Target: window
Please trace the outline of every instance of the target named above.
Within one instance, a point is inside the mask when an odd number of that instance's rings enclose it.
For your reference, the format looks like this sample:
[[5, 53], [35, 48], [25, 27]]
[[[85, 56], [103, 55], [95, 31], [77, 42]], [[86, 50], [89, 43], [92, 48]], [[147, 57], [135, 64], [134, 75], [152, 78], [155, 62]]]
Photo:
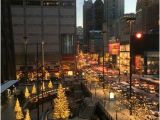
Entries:
[[44, 1], [43, 4], [45, 6], [58, 6], [59, 4], [59, 2], [57, 1]]
[[12, 5], [23, 5], [23, 1], [21, 0], [12, 0]]
[[72, 34], [62, 34], [62, 54], [73, 54], [74, 52], [74, 38]]
[[31, 0], [33, 1], [28, 1], [27, 4], [28, 5], [40, 6], [41, 4], [41, 2], [39, 1], [35, 1]]
[[64, 7], [73, 7], [74, 6], [74, 2], [70, 1], [64, 1], [60, 4]]

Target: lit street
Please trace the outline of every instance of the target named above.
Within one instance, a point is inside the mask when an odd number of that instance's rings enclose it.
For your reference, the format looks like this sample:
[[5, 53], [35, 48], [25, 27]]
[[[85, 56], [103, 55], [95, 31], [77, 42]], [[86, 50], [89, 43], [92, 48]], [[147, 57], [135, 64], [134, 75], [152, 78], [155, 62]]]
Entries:
[[159, 59], [159, 28], [160, 24], [159, 13], [159, 0], [1, 0], [1, 82], [0, 86], [1, 98], [1, 120], [160, 120], [159, 90], [160, 86]]

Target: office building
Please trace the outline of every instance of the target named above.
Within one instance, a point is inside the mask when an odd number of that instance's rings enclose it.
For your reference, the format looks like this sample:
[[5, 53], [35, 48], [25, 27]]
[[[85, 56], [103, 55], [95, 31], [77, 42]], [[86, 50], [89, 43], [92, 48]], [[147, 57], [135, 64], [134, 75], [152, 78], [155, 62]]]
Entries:
[[152, 32], [157, 32], [158, 34], [159, 28], [159, 0], [137, 0], [136, 13], [136, 20], [135, 22], [136, 26], [135, 27], [135, 31], [142, 32], [142, 33], [146, 33], [146, 34], [151, 32], [154, 33]]
[[94, 16], [93, 5], [92, 0], [86, 0], [88, 1], [84, 0], [83, 9], [83, 29], [84, 35], [83, 33], [84, 37], [84, 43], [83, 41], [84, 45], [83, 46], [84, 50], [82, 51], [87, 52], [89, 51], [89, 31], [92, 30], [93, 30], [94, 26], [94, 18], [93, 14]]
[[[74, 0], [53, 0], [55, 1], [49, 0], [51, 1], [45, 0], [13, 0], [11, 8], [12, 14], [13, 36], [15, 40], [14, 42], [15, 44], [16, 64], [16, 68], [20, 70], [20, 67], [24, 65], [24, 57], [26, 53], [27, 55], [27, 65], [35, 67], [37, 47], [37, 43], [38, 41], [39, 51], [38, 49], [39, 55], [39, 63], [41, 63], [42, 42], [44, 42], [44, 64], [53, 67], [59, 60], [61, 64], [66, 64], [69, 66], [74, 64], [75, 46], [76, 23], [76, 1]], [[25, 52], [25, 48], [26, 46], [27, 50]]]
[[14, 43], [12, 27], [11, 9], [10, 7], [11, 5], [11, 1], [9, 0], [2, 0], [1, 3], [2, 7], [1, 8], [1, 16], [2, 14], [1, 19], [1, 81], [2, 83], [7, 80], [15, 80], [16, 78], [15, 60]]

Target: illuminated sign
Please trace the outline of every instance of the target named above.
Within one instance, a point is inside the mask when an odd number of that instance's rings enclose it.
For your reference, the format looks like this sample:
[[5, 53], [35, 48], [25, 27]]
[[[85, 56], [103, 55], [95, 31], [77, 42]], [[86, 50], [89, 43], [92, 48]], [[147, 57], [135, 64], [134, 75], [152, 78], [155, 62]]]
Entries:
[[112, 92], [109, 93], [109, 98], [112, 99], [114, 99], [114, 93]]
[[110, 44], [109, 45], [109, 54], [114, 55], [118, 55], [120, 52], [120, 43], [112, 43]]

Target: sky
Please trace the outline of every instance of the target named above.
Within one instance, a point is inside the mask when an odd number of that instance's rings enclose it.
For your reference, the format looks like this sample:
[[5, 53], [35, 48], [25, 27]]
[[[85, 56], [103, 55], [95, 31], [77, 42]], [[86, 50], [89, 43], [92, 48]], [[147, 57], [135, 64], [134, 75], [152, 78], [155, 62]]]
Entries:
[[[83, 26], [83, 6], [84, 0], [77, 0], [77, 26]], [[136, 1], [138, 0], [125, 0], [125, 13], [135, 13], [136, 7]], [[92, 0], [94, 1], [96, 0]]]

